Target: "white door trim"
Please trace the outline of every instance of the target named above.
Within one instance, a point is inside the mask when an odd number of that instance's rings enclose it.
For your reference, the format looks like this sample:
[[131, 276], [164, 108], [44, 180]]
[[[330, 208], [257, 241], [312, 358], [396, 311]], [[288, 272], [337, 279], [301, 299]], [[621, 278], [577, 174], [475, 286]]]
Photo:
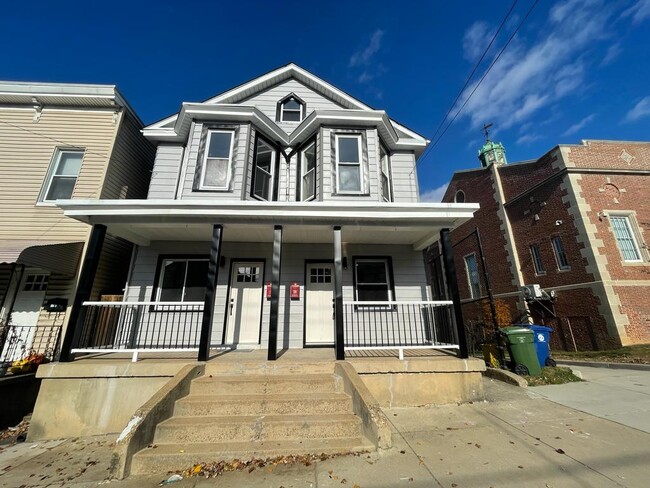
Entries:
[[[245, 346], [249, 348], [259, 348], [261, 343], [262, 315], [264, 296], [264, 283], [265, 259], [233, 259], [231, 263], [228, 286], [228, 291], [225, 304], [224, 327], [222, 340], [223, 344]], [[239, 340], [242, 336], [241, 324], [243, 307], [236, 306], [239, 298], [244, 299], [244, 295], [238, 295], [246, 289], [255, 290], [247, 300], [251, 300], [250, 308], [246, 311], [257, 317], [257, 320], [249, 320], [247, 329], [244, 334], [244, 340]], [[247, 269], [258, 268], [256, 273], [241, 273], [242, 280], [247, 280], [252, 277], [255, 281], [238, 281], [241, 268]], [[239, 325], [237, 332], [231, 328], [235, 325]], [[246, 283], [253, 283], [256, 285], [246, 287]], [[259, 292], [259, 301], [256, 297]], [[233, 318], [233, 313], [238, 313]]]
[[334, 342], [335, 338], [334, 329], [333, 307], [330, 308], [329, 299], [326, 304], [320, 304], [323, 308], [322, 312], [327, 318], [331, 317], [331, 342], [329, 339], [329, 333], [327, 339], [320, 341], [314, 341], [310, 340], [308, 328], [309, 326], [309, 307], [310, 303], [309, 298], [310, 293], [311, 277], [310, 271], [313, 267], [326, 269], [330, 269], [330, 275], [322, 280], [321, 285], [331, 285], [332, 305], [334, 297], [334, 265], [333, 260], [324, 259], [322, 260], [306, 260], [305, 263], [304, 291], [305, 295], [304, 300], [303, 317], [303, 347], [334, 347]]

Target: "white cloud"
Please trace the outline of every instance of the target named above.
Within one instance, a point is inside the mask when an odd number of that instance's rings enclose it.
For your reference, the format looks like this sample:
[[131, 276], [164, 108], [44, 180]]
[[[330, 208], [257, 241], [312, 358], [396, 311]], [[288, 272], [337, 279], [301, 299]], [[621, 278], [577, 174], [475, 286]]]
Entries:
[[573, 134], [579, 131], [591, 122], [595, 118], [596, 114], [590, 114], [575, 124], [571, 126], [564, 132], [563, 136], [568, 136]]
[[464, 57], [469, 61], [473, 62], [477, 60], [485, 48], [489, 43], [488, 39], [494, 35], [494, 29], [489, 26], [486, 21], [476, 21], [465, 32], [463, 38], [463, 49]]
[[607, 65], [611, 63], [621, 54], [623, 50], [622, 50], [620, 42], [617, 42], [609, 47], [603, 59], [600, 64], [601, 67]]
[[[515, 124], [521, 124], [538, 114], [540, 110], [579, 90], [584, 89], [587, 70], [583, 54], [598, 41], [605, 38], [608, 24], [613, 14], [612, 9], [601, 0], [563, 0], [556, 3], [550, 10], [545, 26], [539, 29], [543, 36], [531, 43], [516, 37], [500, 58], [469, 101], [461, 115], [468, 117], [473, 127], [477, 128], [487, 121], [492, 122], [501, 129], [507, 129]], [[476, 82], [467, 88], [456, 109], [460, 108], [475, 87]], [[526, 135], [523, 142], [530, 142], [530, 135]]]
[[367, 46], [356, 51], [351, 57], [349, 61], [349, 66], [352, 67], [369, 65], [373, 56], [380, 50], [382, 41], [385, 31], [377, 28], [371, 36]]
[[542, 136], [538, 134], [525, 134], [517, 139], [516, 143], [519, 145], [527, 145], [532, 143], [533, 142], [542, 138]]
[[632, 6], [623, 12], [622, 17], [632, 17], [633, 24], [638, 24], [642, 22], [647, 19], [650, 19], [650, 0], [639, 0]]
[[444, 184], [431, 190], [426, 191], [420, 194], [420, 201], [423, 202], [440, 203], [448, 187], [448, 183]]
[[637, 103], [632, 109], [628, 111], [623, 121], [626, 122], [633, 122], [641, 118], [650, 116], [650, 96], [646, 96]]

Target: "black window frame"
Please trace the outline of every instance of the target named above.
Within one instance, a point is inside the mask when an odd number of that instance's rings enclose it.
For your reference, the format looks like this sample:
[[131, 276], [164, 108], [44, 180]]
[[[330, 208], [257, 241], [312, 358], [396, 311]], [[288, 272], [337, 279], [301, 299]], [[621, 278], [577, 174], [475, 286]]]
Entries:
[[[163, 276], [164, 276], [163, 269], [163, 264], [167, 261], [205, 261], [209, 264], [209, 254], [162, 254], [164, 255], [159, 255], [155, 272], [150, 302], [162, 302], [159, 299]], [[157, 311], [156, 305], [152, 305], [149, 311]], [[207, 284], [207, 269], [206, 271], [206, 286]], [[184, 303], [183, 299], [178, 303]]]
[[[357, 269], [357, 265], [359, 261], [383, 261], [387, 269], [387, 276], [389, 281], [387, 289], [389, 296], [389, 302], [396, 302], [395, 285], [392, 258], [391, 256], [385, 256], [361, 255], [352, 257], [352, 266], [354, 302], [373, 301], [375, 300], [359, 300], [358, 290]], [[380, 307], [380, 305], [365, 305], [357, 303], [356, 307]], [[387, 305], [386, 308], [391, 308], [391, 305]]]
[[[268, 139], [260, 134], [259, 131], [256, 131], [252, 163], [252, 170], [250, 191], [249, 193], [252, 198], [261, 201], [278, 201], [278, 185], [279, 175], [280, 151], [277, 145], [273, 143]], [[271, 199], [265, 199], [255, 194], [255, 189], [257, 166], [258, 142], [260, 139], [267, 145], [272, 148], [274, 152], [273, 173], [271, 177], [271, 182], [272, 188], [271, 195]]]

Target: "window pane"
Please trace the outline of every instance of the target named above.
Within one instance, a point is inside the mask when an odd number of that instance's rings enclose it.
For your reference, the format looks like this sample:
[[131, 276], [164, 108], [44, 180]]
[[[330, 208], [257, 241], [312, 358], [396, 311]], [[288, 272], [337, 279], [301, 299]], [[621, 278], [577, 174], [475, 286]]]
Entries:
[[230, 155], [232, 132], [211, 132], [210, 137], [208, 151], [208, 158], [223, 158], [228, 159]]
[[545, 271], [539, 248], [538, 244], [534, 244], [530, 246], [535, 272], [538, 274], [544, 273]]
[[357, 283], [380, 283], [384, 284], [388, 282], [385, 263], [381, 261], [370, 262], [362, 261], [357, 263], [356, 269], [357, 273]]
[[50, 187], [46, 196], [45, 200], [67, 199], [71, 197], [73, 192], [74, 187], [76, 182], [76, 177], [62, 177], [54, 176], [50, 184]]
[[465, 257], [466, 269], [467, 271], [470, 288], [471, 297], [473, 298], [477, 297], [481, 295], [480, 287], [480, 283], [476, 258], [473, 254]]
[[303, 153], [303, 174], [316, 167], [316, 163], [315, 144], [311, 144]]
[[389, 301], [389, 293], [387, 285], [357, 285], [357, 299], [360, 301]]
[[260, 168], [256, 168], [254, 188], [254, 194], [257, 196], [266, 200], [270, 200], [271, 198], [270, 192], [271, 176], [267, 172]]
[[282, 119], [282, 121], [300, 121], [301, 119], [300, 113], [299, 111], [295, 111], [283, 110]]
[[291, 98], [284, 102], [284, 105], [285, 109], [294, 110], [300, 110], [300, 103], [293, 98]]
[[340, 164], [338, 168], [339, 186], [339, 191], [361, 191], [360, 171], [360, 167], [356, 165], [346, 166]]
[[382, 175], [382, 193], [385, 200], [389, 201], [390, 199], [390, 191], [389, 182], [388, 178], [384, 175]]
[[338, 137], [338, 146], [339, 162], [359, 162], [359, 138], [353, 137]]
[[163, 276], [160, 295], [160, 301], [182, 301], [182, 291], [185, 275], [186, 265], [186, 261], [165, 261], [163, 268]]
[[79, 173], [83, 156], [83, 152], [61, 152], [59, 162], [56, 169], [55, 173], [56, 175], [71, 176], [77, 176]]
[[272, 171], [273, 156], [274, 152], [272, 148], [262, 140], [258, 138], [257, 145], [256, 162], [256, 166], [265, 170], [266, 172], [271, 173]]
[[559, 269], [564, 269], [569, 267], [567, 258], [564, 249], [563, 244], [560, 237], [556, 237], [552, 239], [553, 248], [556, 256]]
[[303, 176], [303, 185], [302, 192], [303, 190], [302, 200], [307, 200], [313, 198], [315, 195], [315, 171], [313, 170]]
[[208, 269], [208, 260], [201, 260], [199, 261], [187, 261], [187, 271], [185, 283], [185, 295], [182, 301], [203, 301], [205, 297], [205, 291]]
[[212, 187], [225, 188], [228, 186], [228, 168], [229, 160], [219, 159], [208, 159], [206, 162], [204, 185]]

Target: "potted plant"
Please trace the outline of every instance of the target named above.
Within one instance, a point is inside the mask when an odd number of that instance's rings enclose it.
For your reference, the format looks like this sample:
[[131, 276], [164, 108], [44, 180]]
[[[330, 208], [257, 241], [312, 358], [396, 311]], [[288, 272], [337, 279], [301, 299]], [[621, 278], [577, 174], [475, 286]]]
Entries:
[[35, 372], [39, 365], [48, 361], [45, 355], [41, 353], [36, 353], [35, 351], [31, 351], [26, 356], [19, 360], [14, 361], [11, 365], [10, 370], [11, 373], [16, 375], [21, 374], [25, 374]]

